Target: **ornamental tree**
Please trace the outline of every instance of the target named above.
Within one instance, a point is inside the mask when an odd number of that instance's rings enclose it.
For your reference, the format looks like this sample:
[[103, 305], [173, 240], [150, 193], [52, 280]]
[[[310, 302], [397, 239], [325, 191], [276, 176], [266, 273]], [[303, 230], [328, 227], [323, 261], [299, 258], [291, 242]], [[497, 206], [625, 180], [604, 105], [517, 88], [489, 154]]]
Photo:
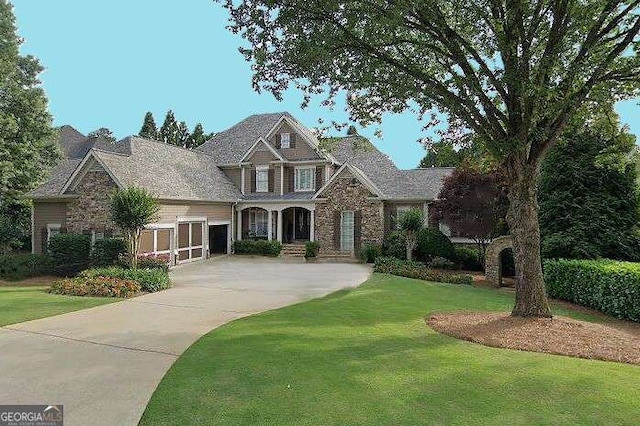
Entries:
[[417, 244], [417, 234], [424, 225], [424, 218], [422, 213], [420, 210], [412, 208], [401, 214], [398, 219], [398, 226], [404, 231], [406, 242], [406, 256], [407, 260], [412, 260], [413, 252], [416, 248]]
[[540, 258], [540, 235], [538, 222], [537, 185], [540, 164], [576, 111], [637, 95], [640, 64], [637, 53], [640, 25], [639, 0], [365, 0], [218, 0], [225, 4], [231, 15], [231, 31], [241, 34], [247, 42], [241, 51], [252, 64], [254, 89], [271, 91], [279, 100], [292, 83], [304, 93], [306, 106], [313, 95], [327, 93], [324, 105], [333, 106], [336, 94], [346, 93], [346, 104], [352, 120], [364, 125], [379, 121], [386, 110], [397, 113], [410, 109], [420, 115], [447, 116], [450, 135], [473, 132], [483, 140], [489, 153], [503, 170], [509, 185], [509, 207], [507, 218], [513, 238], [517, 283], [513, 315], [550, 317]]
[[154, 221], [159, 211], [159, 204], [155, 197], [143, 188], [134, 187], [130, 187], [123, 190], [117, 190], [112, 194], [110, 204], [110, 212], [112, 221], [121, 229], [124, 235], [130, 262], [131, 269], [137, 269], [137, 257], [139, 246], [141, 233], [145, 226]]

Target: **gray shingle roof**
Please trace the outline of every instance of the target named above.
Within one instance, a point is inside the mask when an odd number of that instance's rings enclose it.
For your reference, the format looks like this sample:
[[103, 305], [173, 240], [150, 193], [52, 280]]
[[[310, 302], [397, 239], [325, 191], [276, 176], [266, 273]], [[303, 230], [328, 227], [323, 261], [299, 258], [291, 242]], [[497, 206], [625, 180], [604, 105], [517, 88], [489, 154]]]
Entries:
[[58, 143], [62, 151], [64, 159], [80, 159], [84, 157], [91, 147], [90, 145], [86, 143], [87, 137], [71, 126], [67, 125], [63, 125], [58, 130], [58, 137], [59, 135]]
[[81, 163], [82, 159], [62, 159], [57, 166], [52, 169], [49, 179], [43, 184], [26, 194], [25, 197], [30, 198], [52, 197], [59, 196], [62, 189], [69, 178], [80, 163]]
[[280, 112], [278, 113], [271, 113], [251, 115], [237, 124], [228, 129], [216, 134], [208, 141], [195, 150], [204, 153], [213, 157], [215, 163], [219, 165], [238, 163], [259, 137], [266, 137], [268, 133], [284, 115], [291, 116], [288, 112]]
[[413, 193], [415, 197], [423, 197], [427, 199], [437, 199], [442, 188], [443, 184], [444, 178], [452, 174], [455, 168], [451, 167], [434, 167], [430, 168], [422, 168], [410, 170], [403, 170], [401, 171], [412, 186], [411, 193]]
[[159, 198], [178, 199], [190, 199], [234, 201], [240, 198], [241, 194], [232, 182], [211, 160], [209, 156], [186, 149], [143, 138], [131, 136], [118, 143], [128, 148], [129, 155], [108, 151], [94, 150], [95, 154], [124, 186], [136, 186], [143, 187]]

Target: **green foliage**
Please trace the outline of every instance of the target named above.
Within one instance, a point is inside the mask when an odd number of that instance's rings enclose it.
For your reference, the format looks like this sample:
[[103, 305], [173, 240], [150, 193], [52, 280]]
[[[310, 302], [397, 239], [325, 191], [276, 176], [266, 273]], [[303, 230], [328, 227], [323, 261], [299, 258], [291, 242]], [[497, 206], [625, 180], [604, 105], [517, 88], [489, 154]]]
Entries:
[[545, 280], [549, 297], [565, 300], [601, 311], [606, 314], [619, 318], [640, 322], [640, 264], [636, 263], [607, 260], [545, 260], [544, 265]]
[[398, 224], [400, 228], [406, 233], [411, 232], [416, 232], [423, 228], [424, 222], [424, 216], [421, 210], [414, 208], [412, 208], [401, 214], [398, 218]]
[[615, 117], [614, 124], [607, 128], [593, 124], [588, 127], [576, 125], [566, 132], [563, 140], [550, 151], [542, 167], [539, 198], [540, 208], [540, 225], [542, 236], [542, 255], [548, 258], [610, 258], [624, 260], [640, 260], [640, 243], [638, 229], [640, 221], [640, 193], [636, 182], [637, 176], [635, 164], [630, 160], [635, 149], [634, 138], [624, 129], [620, 130]]
[[93, 248], [92, 254], [91, 254], [93, 266], [110, 266], [115, 265], [118, 263], [120, 256], [127, 253], [127, 248], [123, 239], [119, 238], [107, 238], [95, 241]]
[[480, 255], [478, 250], [467, 247], [461, 246], [454, 246], [454, 258], [456, 262], [457, 262], [461, 269], [472, 271], [480, 271], [484, 270]]
[[190, 136], [188, 143], [187, 148], [192, 149], [196, 148], [204, 143], [207, 139], [207, 135], [205, 135], [202, 124], [201, 123], [197, 123], [193, 131]]
[[367, 243], [362, 246], [361, 250], [360, 255], [361, 260], [365, 263], [371, 263], [375, 262], [376, 258], [382, 255], [382, 247], [376, 244]]
[[440, 167], [456, 167], [460, 165], [462, 160], [460, 153], [454, 149], [453, 143], [441, 142], [443, 143], [434, 144], [431, 148], [427, 150], [427, 153], [419, 164], [419, 168]]
[[170, 257], [169, 255], [138, 255], [138, 268], [143, 269], [159, 269], [167, 273], [169, 269]]
[[163, 123], [161, 127], [158, 132], [159, 140], [165, 143], [178, 146], [179, 133], [178, 126], [175, 116], [172, 110], [169, 110], [166, 115]]
[[7, 255], [0, 255], [0, 279], [11, 280], [19, 280], [39, 276], [48, 275], [53, 273], [53, 262], [51, 256], [44, 254], [9, 254]]
[[319, 242], [315, 241], [309, 241], [305, 243], [305, 258], [313, 258], [317, 257], [319, 250], [320, 246]]
[[48, 251], [53, 261], [55, 273], [62, 276], [75, 276], [81, 271], [89, 267], [91, 263], [91, 239], [89, 235], [76, 234], [70, 233], [61, 233], [51, 237], [48, 246]]
[[152, 113], [148, 111], [145, 115], [141, 129], [140, 128], [139, 136], [155, 140], [159, 139], [158, 130]]
[[452, 270], [457, 269], [458, 265], [454, 262], [446, 258], [442, 257], [435, 257], [428, 262], [428, 267], [433, 269], [437, 269]]
[[455, 258], [455, 251], [454, 246], [448, 237], [442, 233], [439, 229], [433, 228], [422, 228], [417, 234], [416, 256], [419, 260], [428, 261], [436, 257], [442, 257], [450, 260]]
[[111, 197], [110, 210], [111, 219], [123, 232], [127, 244], [127, 248], [131, 261], [131, 265], [134, 270], [137, 266], [137, 257], [140, 235], [145, 226], [155, 220], [159, 211], [159, 204], [155, 197], [143, 188], [133, 187], [129, 187], [123, 190], [118, 190], [113, 193]]
[[435, 282], [441, 282], [457, 284], [473, 285], [473, 277], [469, 275], [462, 275], [438, 272], [427, 267], [421, 262], [406, 260], [402, 260], [392, 257], [378, 257], [375, 262], [374, 271], [377, 272], [390, 274], [410, 278], [418, 279]]
[[273, 257], [279, 256], [282, 249], [282, 244], [276, 240], [267, 241], [269, 240], [250, 240], [246, 239], [239, 241], [235, 241], [233, 245], [235, 254], [248, 254], [261, 255]]
[[405, 235], [403, 231], [392, 231], [387, 237], [383, 245], [383, 249], [382, 251], [385, 256], [389, 256], [394, 257], [398, 259], [406, 259], [406, 239]]
[[190, 144], [191, 135], [187, 125], [185, 121], [181, 121], [178, 125], [177, 130], [177, 145], [184, 148], [188, 148]]
[[0, 254], [6, 255], [14, 249], [20, 248], [22, 244], [22, 240], [23, 232], [11, 219], [0, 212]]
[[141, 286], [135, 281], [109, 277], [82, 277], [70, 278], [57, 281], [53, 283], [49, 291], [55, 294], [78, 296], [109, 297], [126, 298], [134, 296], [141, 291]]
[[95, 130], [89, 133], [88, 133], [87, 137], [92, 138], [102, 138], [110, 142], [115, 142], [116, 138], [111, 130], [107, 128], [103, 127], [100, 128]]
[[88, 269], [82, 272], [78, 277], [89, 278], [103, 277], [106, 278], [114, 278], [133, 281], [139, 284], [142, 290], [146, 292], [155, 292], [166, 289], [171, 288], [171, 283], [167, 272], [159, 268], [147, 269], [130, 269], [112, 266], [112, 267]]

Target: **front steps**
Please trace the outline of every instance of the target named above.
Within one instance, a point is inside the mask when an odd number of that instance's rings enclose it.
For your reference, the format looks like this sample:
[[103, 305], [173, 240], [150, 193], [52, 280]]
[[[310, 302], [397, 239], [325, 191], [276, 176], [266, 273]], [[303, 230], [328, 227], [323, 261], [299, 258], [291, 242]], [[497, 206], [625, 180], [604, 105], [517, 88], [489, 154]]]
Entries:
[[287, 257], [304, 257], [306, 250], [304, 245], [300, 244], [283, 244], [282, 247], [281, 255]]

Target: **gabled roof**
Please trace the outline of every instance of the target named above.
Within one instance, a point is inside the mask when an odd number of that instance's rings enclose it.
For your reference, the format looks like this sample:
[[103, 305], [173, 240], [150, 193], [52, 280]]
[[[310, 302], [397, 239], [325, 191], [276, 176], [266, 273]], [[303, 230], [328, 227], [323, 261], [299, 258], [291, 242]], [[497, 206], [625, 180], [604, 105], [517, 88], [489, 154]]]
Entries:
[[281, 161], [285, 161], [282, 155], [273, 147], [261, 136], [250, 148], [240, 160], [242, 162], [248, 159], [257, 149], [261, 145], [265, 146], [269, 152], [270, 151], [275, 157]]
[[62, 125], [58, 130], [58, 142], [63, 154], [63, 158], [68, 159], [80, 159], [84, 158], [91, 148], [95, 148], [105, 150], [117, 150], [121, 148], [114, 142], [102, 137], [88, 137], [69, 125]]
[[344, 163], [331, 177], [315, 194], [312, 198], [321, 198], [324, 191], [332, 185], [335, 180], [339, 178], [345, 171], [349, 172], [355, 177], [374, 195], [380, 197], [384, 197], [384, 195], [376, 185], [368, 178], [366, 174], [352, 164]]
[[248, 117], [230, 128], [215, 135], [208, 141], [196, 149], [197, 151], [213, 157], [214, 164], [223, 165], [239, 163], [248, 150], [253, 146], [260, 137], [266, 138], [268, 134], [284, 115], [290, 116], [287, 112], [280, 112], [278, 113], [256, 114]]
[[60, 196], [62, 189], [68, 180], [82, 161], [82, 159], [62, 159], [57, 166], [52, 169], [48, 180], [40, 186], [24, 195], [27, 198], [46, 198]]

